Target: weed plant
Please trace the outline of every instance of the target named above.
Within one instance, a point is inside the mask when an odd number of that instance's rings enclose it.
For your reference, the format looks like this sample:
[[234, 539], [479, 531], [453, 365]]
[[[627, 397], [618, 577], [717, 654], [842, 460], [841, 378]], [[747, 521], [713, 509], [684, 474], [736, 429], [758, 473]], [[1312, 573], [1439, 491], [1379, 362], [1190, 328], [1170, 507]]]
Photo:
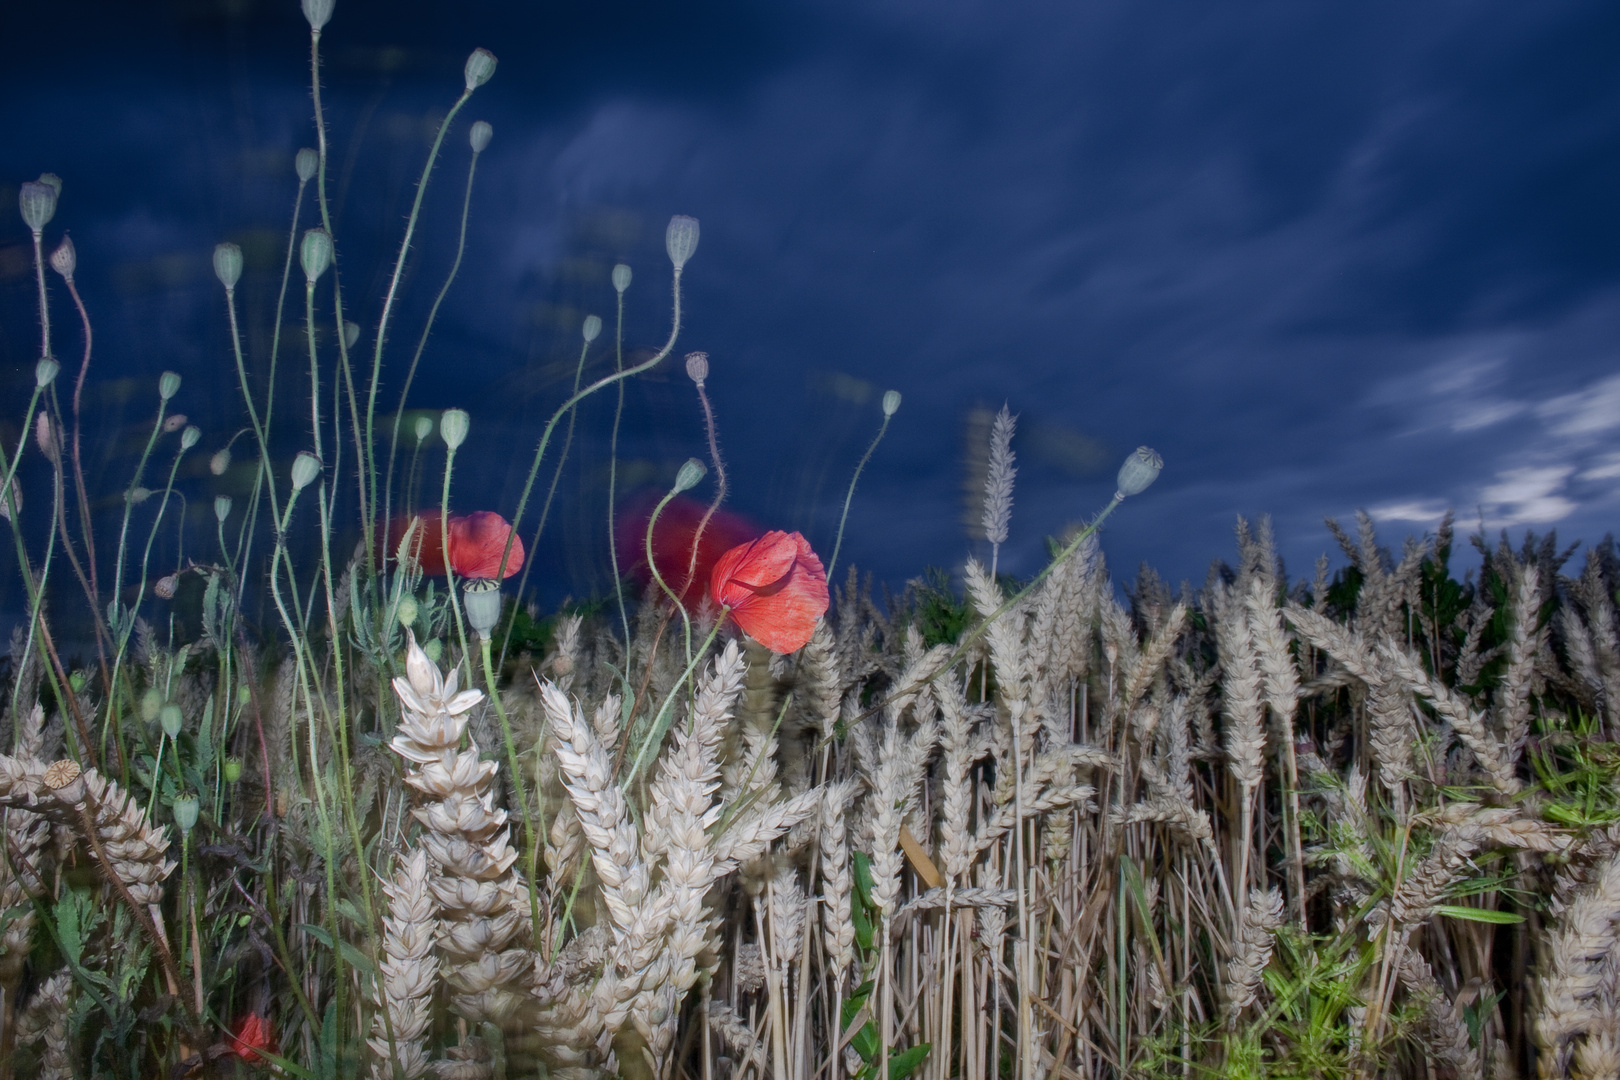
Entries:
[[[245, 432], [213, 443], [176, 415], [182, 379], [166, 372], [111, 529], [97, 533], [81, 460], [81, 405], [93, 338], [70, 240], [45, 252], [61, 181], [24, 183], [20, 208], [33, 237], [42, 336], [34, 386], [0, 484], [29, 610], [11, 640], [0, 773], [0, 1077], [228, 1076], [517, 1078], [616, 1075], [663, 1080], [1026, 1080], [1057, 1078], [1615, 1076], [1620, 1070], [1620, 596], [1620, 559], [1608, 540], [1574, 577], [1551, 536], [1512, 547], [1475, 536], [1479, 571], [1454, 577], [1452, 521], [1392, 556], [1363, 516], [1353, 537], [1329, 522], [1350, 566], [1290, 582], [1264, 522], [1238, 523], [1236, 561], [1177, 593], [1145, 568], [1118, 602], [1094, 530], [1122, 497], [1140, 495], [1160, 466], [1145, 449], [1126, 462], [1115, 499], [1028, 583], [995, 573], [1013, 506], [1016, 416], [995, 418], [983, 508], [991, 565], [928, 574], [884, 608], [849, 567], [829, 609], [815, 554], [778, 533], [714, 563], [695, 536], [659, 553], [658, 514], [715, 473], [699, 533], [715, 524], [726, 485], [701, 353], [687, 357], [707, 435], [708, 462], [690, 461], [641, 538], [653, 579], [638, 596], [627, 563], [614, 594], [543, 621], [498, 583], [526, 571], [574, 434], [575, 406], [667, 360], [680, 336], [682, 276], [698, 245], [696, 220], [670, 222], [672, 328], [661, 350], [627, 367], [622, 329], [632, 270], [613, 269], [619, 305], [610, 345], [589, 318], [571, 393], [544, 425], [511, 518], [449, 514], [457, 450], [477, 435], [477, 416], [406, 411], [433, 320], [461, 265], [476, 165], [493, 132], [473, 123], [456, 254], [416, 342], [390, 340], [424, 193], [459, 116], [496, 61], [479, 49], [428, 156], [372, 333], [364, 345], [335, 263], [319, 58], [331, 0], [307, 0], [316, 146], [297, 155], [298, 184], [268, 356], [251, 372], [239, 329], [240, 250], [214, 252]], [[210, 452], [212, 476], [246, 468], [246, 493], [216, 495], [211, 526], [173, 566], [154, 563], [154, 539], [207, 489], [181, 466]], [[753, 590], [746, 568], [791, 548], [792, 588]], [[64, 312], [85, 346], [70, 386], [55, 351]], [[84, 656], [68, 655], [55, 629], [81, 611], [90, 624]], [[384, 367], [410, 352], [396, 402], [382, 401]], [[423, 452], [434, 438], [446, 451], [436, 486]], [[901, 404], [891, 392], [865, 466]], [[273, 453], [289, 437], [308, 440], [289, 463]], [[610, 348], [611, 374], [584, 377]]]

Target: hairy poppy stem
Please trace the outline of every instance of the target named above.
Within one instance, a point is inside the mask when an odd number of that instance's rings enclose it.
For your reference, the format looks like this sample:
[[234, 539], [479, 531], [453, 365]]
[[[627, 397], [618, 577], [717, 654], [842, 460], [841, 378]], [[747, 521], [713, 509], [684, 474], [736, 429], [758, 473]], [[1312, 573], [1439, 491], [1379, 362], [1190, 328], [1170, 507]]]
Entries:
[[524, 852], [528, 878], [528, 890], [531, 913], [532, 939], [536, 948], [541, 944], [542, 922], [537, 893], [537, 850], [539, 839], [532, 820], [526, 783], [520, 766], [510, 723], [500, 697], [491, 658], [491, 644], [488, 636], [480, 633], [479, 641], [482, 666], [489, 697], [499, 718], [515, 792], [520, 806], [525, 832]]
[[625, 790], [632, 788], [641, 770], [648, 764], [650, 755], [660, 746], [671, 724], [673, 716], [672, 710], [674, 698], [688, 682], [696, 668], [724, 625], [726, 610], [723, 608], [712, 629], [688, 663], [682, 674], [666, 695], [658, 710], [652, 714], [652, 725], [629, 770], [620, 780], [620, 787]]
[[893, 415], [885, 411], [884, 418], [877, 434], [860, 460], [850, 482], [843, 508], [834, 549], [826, 570], [828, 580], [832, 580], [834, 570], [840, 552], [849, 510], [858, 481], [865, 467], [883, 438]]

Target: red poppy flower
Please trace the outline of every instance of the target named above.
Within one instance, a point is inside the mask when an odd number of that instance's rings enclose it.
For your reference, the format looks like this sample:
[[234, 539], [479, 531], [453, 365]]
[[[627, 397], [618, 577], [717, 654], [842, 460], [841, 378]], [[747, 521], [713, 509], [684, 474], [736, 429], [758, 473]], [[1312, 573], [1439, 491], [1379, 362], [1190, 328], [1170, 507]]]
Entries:
[[249, 1062], [260, 1060], [263, 1056], [256, 1052], [263, 1049], [274, 1053], [276, 1048], [273, 1030], [267, 1017], [260, 1016], [254, 1013], [250, 1013], [238, 1020], [231, 1034], [231, 1050], [240, 1057]]
[[711, 595], [726, 608], [742, 630], [779, 655], [794, 652], [810, 640], [817, 619], [827, 611], [829, 596], [824, 567], [802, 534], [772, 531], [760, 538], [727, 551], [715, 563], [710, 583]]
[[[653, 557], [660, 575], [690, 612], [701, 600], [716, 562], [725, 551], [759, 536], [762, 530], [740, 515], [723, 510], [715, 511], [700, 537], [696, 537], [698, 525], [708, 511], [708, 503], [677, 495], [660, 511], [652, 536]], [[661, 494], [648, 493], [631, 501], [621, 512], [616, 539], [621, 571], [645, 583], [652, 581], [647, 559], [647, 525]], [[695, 536], [697, 540], [697, 558], [688, 583], [687, 579]]]
[[[481, 511], [466, 516], [452, 516], [449, 523], [450, 568], [459, 576], [465, 578], [495, 578], [512, 527], [498, 513]], [[391, 557], [414, 519], [416, 526], [410, 542], [410, 553], [426, 576], [440, 576], [446, 572], [439, 513], [433, 510], [396, 519], [390, 526], [385, 543], [387, 554]], [[525, 557], [525, 550], [520, 537], [514, 540], [504, 576], [511, 577], [522, 569]]]

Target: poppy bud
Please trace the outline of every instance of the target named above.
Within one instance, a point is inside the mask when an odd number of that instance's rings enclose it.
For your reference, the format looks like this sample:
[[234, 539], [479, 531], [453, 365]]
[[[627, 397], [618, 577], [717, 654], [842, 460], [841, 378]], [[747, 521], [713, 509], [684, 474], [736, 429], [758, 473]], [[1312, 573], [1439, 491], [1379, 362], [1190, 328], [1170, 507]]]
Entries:
[[427, 659], [435, 664], [440, 660], [443, 650], [443, 642], [439, 639], [435, 638], [427, 642], [423, 647], [423, 652]]
[[419, 611], [417, 602], [413, 596], [405, 595], [398, 603], [395, 614], [399, 625], [403, 628], [407, 628], [413, 625], [416, 621]]
[[679, 469], [674, 486], [674, 491], [683, 492], [695, 487], [704, 477], [707, 470], [705, 465], [695, 458], [691, 458]]
[[76, 251], [70, 237], [64, 236], [61, 242], [50, 256], [50, 263], [53, 269], [68, 282], [72, 282], [76, 266]]
[[44, 357], [36, 363], [36, 385], [42, 388], [50, 384], [56, 377], [60, 370], [60, 365], [54, 358]]
[[181, 440], [181, 446], [182, 450], [188, 450], [195, 446], [200, 438], [200, 429], [194, 425], [186, 427], [182, 433]]
[[194, 795], [181, 795], [175, 797], [172, 807], [176, 826], [182, 835], [188, 834], [196, 825], [199, 813], [199, 801]]
[[171, 739], [176, 738], [182, 727], [184, 718], [183, 713], [179, 706], [171, 702], [164, 705], [160, 708], [158, 715], [159, 724], [164, 733]]
[[882, 404], [882, 409], [886, 417], [892, 417], [897, 412], [901, 402], [901, 393], [895, 390], [889, 390], [883, 395]]
[[47, 172], [41, 174], [37, 182], [49, 186], [59, 198], [63, 188], [63, 182], [59, 176], [53, 173]]
[[602, 326], [601, 318], [592, 314], [585, 318], [582, 329], [583, 338], [586, 343], [592, 342], [599, 336]]
[[234, 756], [229, 756], [224, 761], [222, 770], [225, 780], [230, 783], [235, 783], [240, 779], [243, 769], [243, 764], [241, 758]]
[[463, 409], [449, 409], [442, 413], [439, 426], [441, 437], [452, 451], [462, 445], [468, 433], [470, 418]]
[[322, 469], [322, 464], [319, 458], [311, 452], [303, 451], [296, 456], [291, 469], [291, 479], [294, 490], [301, 490], [312, 482], [320, 473]]
[[185, 414], [175, 413], [166, 418], [163, 423], [161, 429], [164, 434], [170, 434], [180, 430], [186, 426], [188, 422], [188, 418]]
[[300, 262], [305, 274], [307, 283], [312, 284], [322, 276], [331, 264], [333, 253], [333, 243], [330, 235], [323, 228], [314, 228], [306, 231], [303, 237], [300, 249]]
[[316, 150], [306, 147], [299, 150], [295, 157], [295, 169], [300, 181], [305, 184], [315, 176], [319, 163], [319, 156]]
[[302, 0], [302, 10], [312, 30], [318, 33], [322, 30], [332, 15], [336, 0]]
[[178, 581], [178, 575], [170, 574], [160, 578], [154, 583], [153, 592], [159, 599], [168, 600], [173, 598], [177, 589]]
[[38, 235], [54, 215], [58, 196], [58, 187], [44, 181], [24, 182], [19, 189], [19, 205], [22, 218], [34, 234]]
[[466, 90], [470, 92], [487, 82], [493, 74], [497, 65], [497, 58], [486, 49], [477, 48], [469, 57], [465, 64], [464, 73]]
[[502, 603], [500, 584], [497, 580], [488, 578], [467, 580], [463, 588], [463, 607], [469, 626], [481, 637], [488, 638], [499, 619]]
[[217, 495], [214, 500], [214, 512], [217, 520], [222, 524], [228, 517], [233, 507], [233, 498], [229, 495]]
[[216, 275], [228, 292], [233, 291], [240, 278], [243, 267], [243, 254], [238, 244], [226, 242], [216, 245], [213, 257], [213, 264]]
[[57, 460], [58, 444], [54, 433], [49, 415], [42, 410], [36, 417], [35, 430], [36, 443], [49, 460], [53, 462]]
[[232, 456], [229, 446], [218, 451], [211, 457], [209, 467], [211, 474], [217, 476], [223, 475], [229, 468]]
[[618, 293], [623, 294], [628, 288], [632, 279], [632, 269], [626, 264], [621, 263], [614, 266], [611, 275], [612, 284]]
[[178, 391], [181, 385], [181, 375], [171, 371], [166, 371], [161, 374], [159, 386], [160, 398], [164, 401], [170, 400]]
[[74, 693], [82, 693], [87, 685], [87, 680], [83, 671], [75, 670], [69, 676], [69, 684]]
[[151, 490], [142, 486], [136, 486], [127, 493], [126, 498], [127, 502], [133, 505], [138, 505], [148, 500], [152, 494]]
[[155, 688], [149, 688], [143, 696], [140, 706], [140, 713], [143, 721], [150, 722], [156, 718], [164, 703], [164, 699], [160, 691]]
[[685, 368], [688, 375], [699, 387], [703, 387], [709, 372], [708, 354], [704, 352], [692, 352], [687, 355], [685, 361]]
[[414, 423], [414, 434], [418, 443], [426, 439], [432, 430], [432, 421], [430, 417], [426, 416], [418, 416]]
[[469, 140], [471, 148], [475, 154], [482, 153], [487, 147], [492, 137], [492, 127], [488, 122], [480, 120], [474, 123], [470, 129]]
[[1163, 458], [1149, 447], [1141, 446], [1124, 462], [1118, 474], [1116, 500], [1140, 493], [1153, 483], [1163, 466]]
[[680, 271], [696, 251], [699, 239], [699, 223], [697, 219], [686, 215], [675, 215], [671, 219], [666, 230], [666, 249], [676, 271]]

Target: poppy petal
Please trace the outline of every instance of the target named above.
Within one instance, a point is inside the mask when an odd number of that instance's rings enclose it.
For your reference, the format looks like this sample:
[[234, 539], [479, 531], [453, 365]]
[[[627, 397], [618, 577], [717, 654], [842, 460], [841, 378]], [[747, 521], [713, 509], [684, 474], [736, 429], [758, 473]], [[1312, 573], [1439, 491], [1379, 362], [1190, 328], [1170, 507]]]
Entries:
[[787, 654], [801, 648], [811, 637], [816, 622], [827, 610], [829, 598], [824, 568], [802, 534], [773, 531], [754, 541], [729, 550], [717, 560], [711, 581], [711, 595], [727, 608], [740, 629], [776, 653]]
[[[463, 517], [452, 518], [449, 529], [449, 563], [456, 574], [465, 578], [495, 578], [500, 570], [508, 538], [512, 533], [511, 527], [499, 514], [489, 511], [479, 511]], [[512, 537], [512, 546], [503, 577], [510, 577], [520, 571], [524, 563], [525, 551], [520, 537]]]

